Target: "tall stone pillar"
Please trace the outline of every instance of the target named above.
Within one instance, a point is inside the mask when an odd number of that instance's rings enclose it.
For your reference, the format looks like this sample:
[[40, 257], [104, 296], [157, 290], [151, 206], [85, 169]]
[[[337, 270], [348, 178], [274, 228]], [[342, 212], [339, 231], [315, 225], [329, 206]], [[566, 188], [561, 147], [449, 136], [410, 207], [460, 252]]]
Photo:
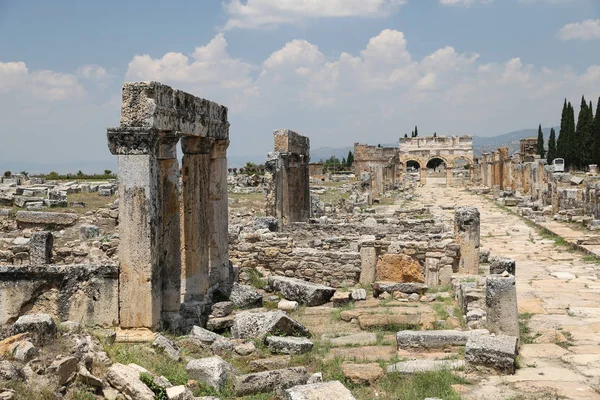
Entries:
[[426, 185], [427, 181], [427, 169], [426, 164], [425, 166], [420, 168], [420, 184], [422, 185]]
[[209, 270], [209, 201], [210, 169], [210, 152], [213, 140], [203, 137], [182, 137], [182, 149], [184, 154], [182, 164], [183, 241], [184, 257], [185, 262], [184, 269], [184, 302], [202, 300], [210, 287]]
[[153, 328], [160, 323], [162, 309], [162, 276], [159, 260], [161, 242], [159, 238], [163, 231], [160, 225], [159, 207], [161, 200], [159, 185], [159, 166], [158, 155], [160, 134], [157, 130], [141, 128], [114, 128], [108, 130], [109, 147], [112, 153], [117, 155], [119, 182], [119, 226], [120, 242], [119, 253], [120, 265], [119, 288], [119, 319], [122, 328], [146, 327]]
[[515, 281], [515, 276], [507, 274], [505, 275], [489, 275], [486, 279], [486, 324], [489, 331], [498, 335], [519, 336], [518, 312], [517, 295]]
[[459, 273], [466, 274], [478, 274], [479, 266], [480, 230], [480, 214], [477, 208], [473, 207], [466, 206], [455, 209], [455, 238], [460, 247]]
[[229, 145], [229, 140], [216, 140], [212, 145], [210, 153], [210, 174], [209, 197], [209, 239], [210, 243], [209, 252], [210, 278], [211, 285], [226, 283], [229, 279], [228, 227], [228, 204], [227, 181], [227, 163], [226, 152]]
[[159, 143], [158, 159], [159, 175], [159, 185], [158, 189], [160, 202], [159, 209], [161, 220], [159, 263], [163, 276], [162, 281], [163, 301], [162, 312], [178, 312], [180, 308], [181, 274], [181, 241], [179, 187], [179, 167], [176, 146], [181, 135], [177, 134], [162, 139]]
[[453, 185], [453, 170], [451, 166], [446, 166], [446, 183], [448, 187], [454, 186]]

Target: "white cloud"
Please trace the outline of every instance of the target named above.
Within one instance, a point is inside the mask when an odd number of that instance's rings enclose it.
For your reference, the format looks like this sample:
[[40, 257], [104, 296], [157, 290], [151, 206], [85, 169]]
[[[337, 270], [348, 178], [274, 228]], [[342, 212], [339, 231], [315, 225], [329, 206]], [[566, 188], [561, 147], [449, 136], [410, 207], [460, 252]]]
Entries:
[[239, 0], [230, 0], [225, 6], [225, 10], [229, 17], [223, 29], [228, 30], [236, 28], [246, 29], [269, 28], [284, 24], [298, 24], [310, 19], [321, 18], [337, 18], [354, 16], [367, 17], [387, 16], [407, 0], [247, 0], [246, 4]]
[[440, 0], [440, 4], [444, 5], [455, 6], [470, 6], [477, 3], [488, 4], [486, 3], [490, 3], [494, 0]]
[[76, 74], [80, 77], [84, 79], [102, 80], [108, 78], [109, 76], [108, 72], [102, 67], [97, 65], [87, 64], [82, 66], [77, 69]]
[[596, 39], [600, 39], [600, 19], [594, 20], [591, 19], [580, 22], [568, 24], [562, 27], [557, 36], [562, 40], [580, 39], [585, 40]]
[[13, 92], [17, 94], [31, 95], [35, 98], [47, 101], [55, 101], [73, 99], [80, 99], [84, 97], [86, 93], [84, 88], [78, 80], [77, 76], [73, 74], [56, 72], [47, 70], [29, 71], [24, 62], [0, 62], [0, 92]]

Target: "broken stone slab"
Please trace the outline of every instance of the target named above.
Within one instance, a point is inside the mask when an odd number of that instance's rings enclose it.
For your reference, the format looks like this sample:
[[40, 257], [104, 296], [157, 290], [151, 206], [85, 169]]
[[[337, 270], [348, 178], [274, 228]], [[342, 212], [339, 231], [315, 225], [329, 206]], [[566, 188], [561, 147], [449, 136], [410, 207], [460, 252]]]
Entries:
[[20, 229], [29, 227], [64, 226], [70, 226], [75, 224], [78, 219], [78, 215], [69, 213], [40, 212], [38, 211], [18, 211], [15, 218]]
[[465, 362], [462, 360], [411, 360], [397, 363], [387, 367], [387, 372], [389, 373], [412, 374], [428, 372], [432, 372], [446, 370], [457, 370], [465, 367]]
[[25, 208], [28, 204], [32, 203], [36, 203], [43, 202], [44, 199], [39, 197], [25, 196], [14, 196], [14, 200], [13, 201], [15, 206], [22, 208]]
[[360, 332], [355, 334], [328, 339], [333, 347], [339, 347], [359, 345], [362, 346], [375, 345], [377, 342], [377, 334], [374, 332]]
[[515, 374], [515, 360], [518, 350], [518, 338], [514, 336], [505, 336], [501, 335], [497, 336], [475, 335], [470, 337], [466, 345], [465, 354], [465, 359], [468, 363], [492, 368], [500, 372], [511, 374]]
[[310, 337], [310, 333], [307, 328], [302, 325], [288, 316], [285, 312], [279, 311], [257, 312], [245, 311], [236, 314], [231, 331], [233, 337], [239, 339], [259, 338], [269, 335], [303, 336]]
[[398, 348], [441, 348], [449, 346], [463, 346], [466, 344], [470, 337], [475, 336], [486, 335], [490, 333], [486, 330], [475, 330], [467, 331], [445, 330], [415, 331], [407, 330], [405, 331], [397, 332], [396, 339]]
[[367, 294], [366, 290], [361, 288], [362, 289], [353, 289], [351, 293], [351, 298], [356, 301], [366, 300]]
[[81, 365], [78, 370], [78, 380], [89, 386], [100, 388], [104, 385], [101, 379], [93, 375], [89, 372], [85, 366]]
[[281, 299], [278, 303], [277, 307], [279, 310], [288, 312], [290, 311], [294, 311], [298, 309], [298, 302], [294, 301], [290, 301], [285, 299]]
[[391, 282], [374, 282], [372, 285], [373, 292], [374, 297], [379, 297], [380, 294], [386, 292], [392, 294], [395, 292], [401, 292], [409, 294], [415, 293], [422, 294], [426, 292], [428, 288], [425, 284], [421, 283], [413, 283]]
[[189, 377], [199, 382], [210, 386], [218, 390], [222, 390], [227, 382], [236, 372], [235, 368], [218, 356], [215, 356], [207, 358], [199, 359], [194, 359], [188, 362], [186, 369]]
[[178, 345], [169, 339], [159, 334], [153, 342], [152, 347], [160, 350], [170, 358], [176, 361], [181, 361], [181, 351]]
[[80, 226], [79, 232], [79, 236], [82, 240], [96, 238], [100, 236], [100, 229], [95, 225], [87, 224], [85, 224]]
[[579, 185], [584, 182], [584, 178], [582, 177], [572, 176], [569, 182], [572, 184], [577, 185]]
[[331, 381], [329, 382], [317, 383], [298, 386], [293, 387], [284, 391], [284, 400], [317, 400], [321, 399], [328, 400], [357, 400], [348, 389], [339, 381]]
[[346, 363], [342, 365], [342, 372], [346, 378], [356, 385], [371, 385], [384, 376], [384, 371], [378, 363], [358, 364]]
[[19, 317], [12, 327], [12, 333], [15, 334], [29, 332], [31, 335], [33, 342], [39, 346], [47, 344], [52, 342], [56, 336], [57, 328], [52, 317], [48, 314], [30, 314]]
[[424, 280], [419, 262], [410, 256], [405, 254], [389, 254], [389, 253], [379, 257], [377, 262], [376, 271], [376, 281], [381, 282], [389, 281], [390, 282], [417, 282], [422, 283]]
[[313, 374], [308, 378], [307, 384], [312, 384], [319, 383], [323, 382], [323, 376], [322, 372], [318, 372]]
[[286, 299], [296, 301], [301, 304], [309, 306], [318, 306], [327, 303], [335, 293], [336, 289], [326, 286], [304, 281], [297, 279], [278, 276], [269, 276], [269, 285], [276, 291], [281, 292]]
[[336, 291], [333, 296], [332, 295], [331, 301], [334, 307], [342, 307], [351, 303], [353, 300], [351, 296], [351, 292], [346, 292]]
[[290, 337], [268, 336], [265, 341], [270, 351], [277, 354], [303, 354], [311, 351], [314, 345], [313, 342], [306, 338], [302, 337]]
[[151, 389], [140, 380], [140, 371], [130, 366], [125, 365], [118, 363], [114, 363], [109, 369], [107, 373], [106, 378], [110, 385], [122, 393], [136, 400], [154, 400], [155, 396]]
[[29, 340], [23, 340], [15, 343], [10, 352], [15, 360], [26, 362], [36, 357], [39, 353], [39, 349], [34, 346]]
[[177, 386], [173, 386], [169, 388], [166, 388], [165, 392], [168, 400], [193, 400], [195, 399], [192, 392], [184, 385]]
[[225, 317], [229, 315], [233, 312], [234, 307], [234, 303], [231, 301], [223, 301], [225, 302], [220, 302], [213, 304], [211, 309], [211, 313], [215, 318]]
[[228, 316], [217, 318], [212, 317], [208, 319], [207, 324], [207, 329], [214, 331], [222, 331], [231, 328], [233, 324], [235, 316], [233, 315], [228, 315]]
[[304, 367], [295, 367], [276, 370], [254, 373], [233, 377], [234, 392], [236, 396], [243, 396], [261, 393], [273, 392], [275, 391], [279, 392], [294, 386], [306, 384], [308, 379], [308, 375]]
[[231, 293], [229, 294], [229, 298], [234, 304], [237, 308], [241, 309], [258, 307], [262, 307], [263, 298], [261, 294], [256, 291], [253, 287], [247, 285], [243, 285], [236, 282], [232, 286]]
[[426, 322], [430, 314], [363, 314], [358, 316], [358, 323], [362, 330], [385, 327], [392, 325], [408, 325], [416, 328]]
[[501, 274], [505, 272], [505, 271], [512, 275], [515, 275], [516, 269], [516, 262], [514, 259], [498, 257], [493, 259], [490, 264], [490, 274]]
[[282, 369], [288, 367], [291, 361], [291, 355], [281, 355], [262, 359], [251, 360], [248, 365], [250, 366], [251, 370], [256, 372], [272, 370], [277, 369]]
[[218, 334], [198, 326], [193, 326], [190, 335], [192, 338], [196, 339], [205, 344], [209, 344], [209, 345], [218, 340], [224, 340], [225, 338]]

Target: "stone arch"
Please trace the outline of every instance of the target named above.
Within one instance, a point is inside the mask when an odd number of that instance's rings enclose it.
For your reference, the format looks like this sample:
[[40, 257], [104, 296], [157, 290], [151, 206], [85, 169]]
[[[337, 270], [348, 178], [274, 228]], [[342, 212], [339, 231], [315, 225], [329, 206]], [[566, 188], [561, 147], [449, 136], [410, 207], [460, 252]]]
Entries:
[[[463, 155], [459, 155], [453, 159], [452, 164], [452, 169], [450, 175], [452, 179], [452, 184], [455, 186], [463, 186], [473, 181], [474, 167], [474, 161], [470, 158]], [[469, 167], [459, 172], [457, 170], [461, 167], [456, 163], [460, 161], [464, 161]]]
[[[425, 164], [425, 169], [422, 174], [427, 177], [426, 179], [428, 184], [438, 185], [442, 185], [449, 186], [451, 179], [451, 166], [449, 162], [447, 157], [440, 155], [429, 155]], [[430, 163], [435, 160], [439, 160], [444, 164], [445, 168], [443, 172], [439, 171], [436, 167], [430, 167]]]
[[461, 160], [466, 161], [468, 165], [472, 166], [473, 164], [473, 160], [466, 156], [463, 156], [462, 155], [455, 157], [452, 161], [452, 167], [455, 167], [456, 162]]

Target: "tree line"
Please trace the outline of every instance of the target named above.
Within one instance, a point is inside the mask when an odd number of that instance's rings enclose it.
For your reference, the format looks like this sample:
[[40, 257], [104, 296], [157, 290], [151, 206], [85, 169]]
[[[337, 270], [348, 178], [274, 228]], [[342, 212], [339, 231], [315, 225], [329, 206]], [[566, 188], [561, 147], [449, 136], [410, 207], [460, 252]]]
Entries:
[[540, 124], [538, 131], [538, 140], [537, 153], [543, 158], [545, 157], [550, 165], [555, 158], [563, 158], [567, 167], [571, 169], [577, 169], [581, 170], [590, 164], [600, 164], [600, 97], [596, 106], [595, 116], [592, 102], [587, 102], [583, 95], [576, 124], [575, 121], [575, 111], [571, 103], [565, 99], [563, 106], [559, 134], [557, 138], [554, 128], [551, 129], [548, 141], [548, 150], [546, 151], [544, 147], [544, 140]]

